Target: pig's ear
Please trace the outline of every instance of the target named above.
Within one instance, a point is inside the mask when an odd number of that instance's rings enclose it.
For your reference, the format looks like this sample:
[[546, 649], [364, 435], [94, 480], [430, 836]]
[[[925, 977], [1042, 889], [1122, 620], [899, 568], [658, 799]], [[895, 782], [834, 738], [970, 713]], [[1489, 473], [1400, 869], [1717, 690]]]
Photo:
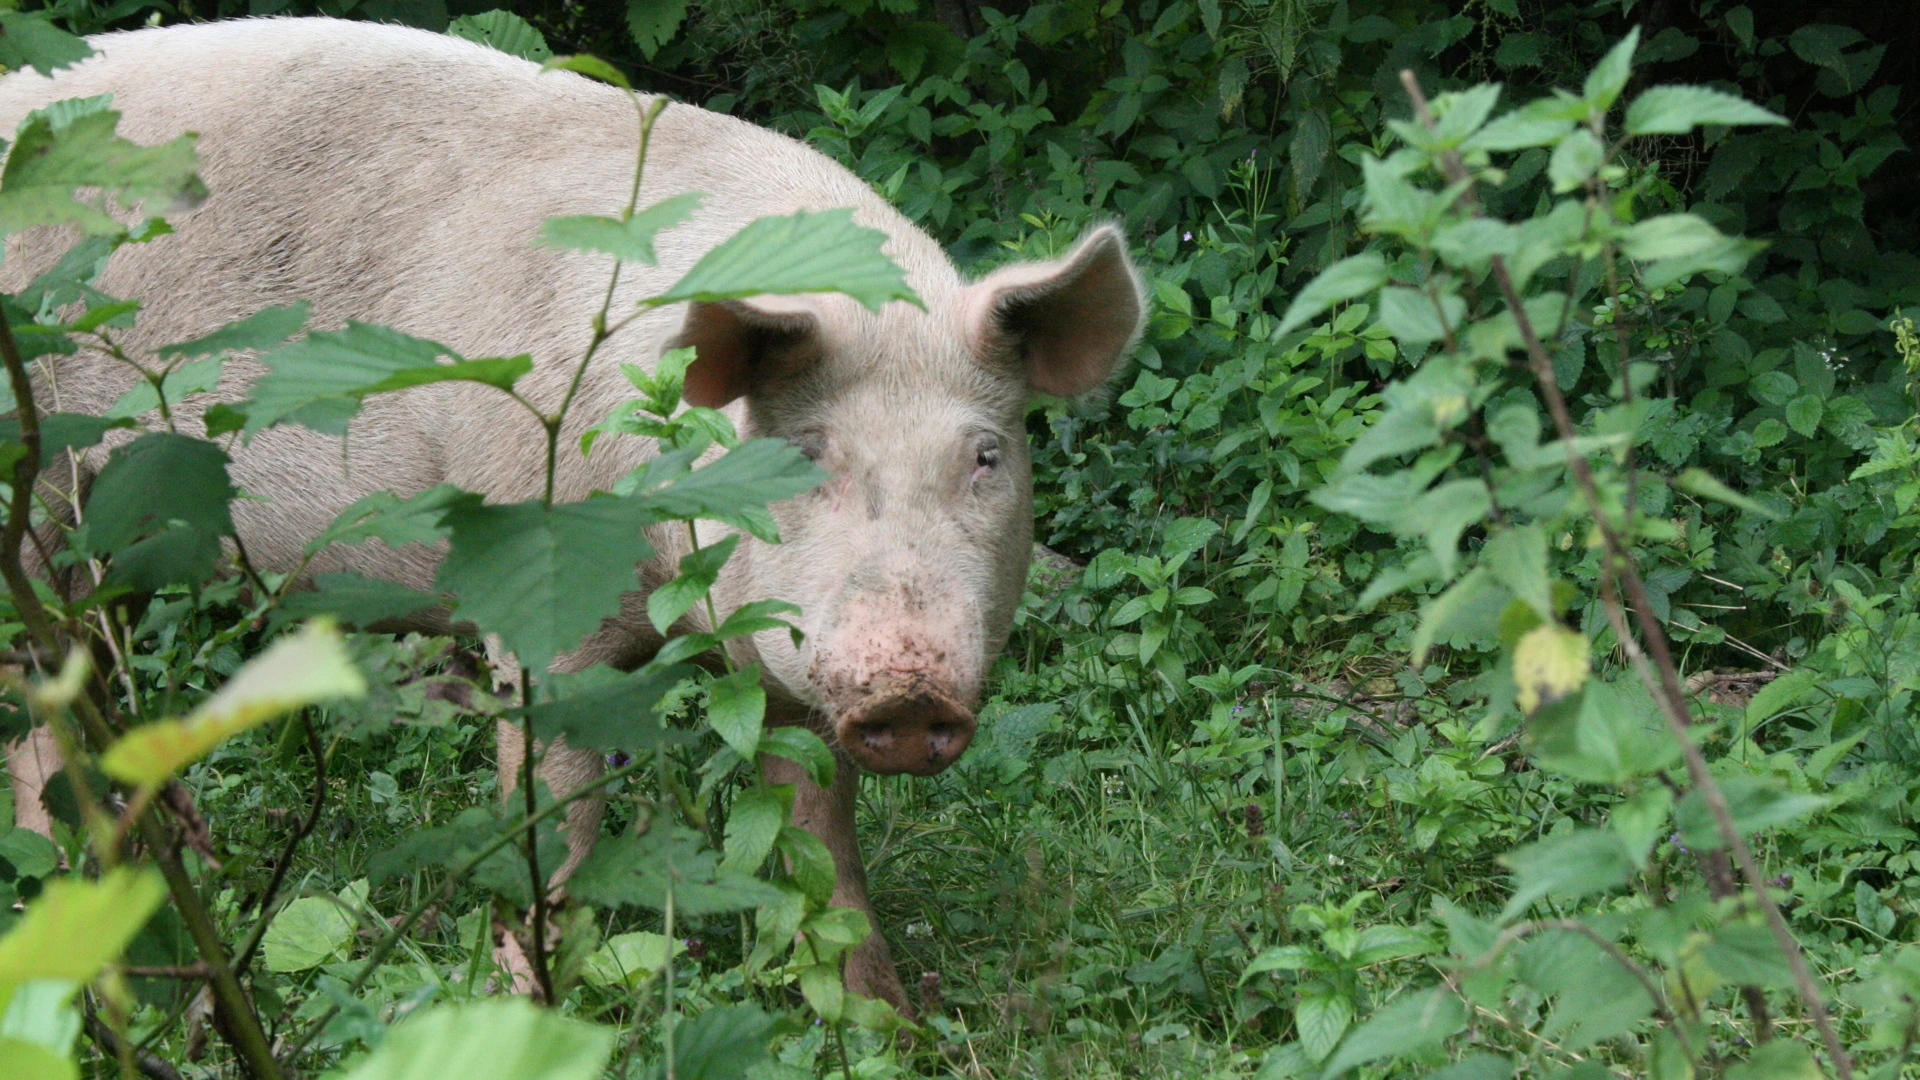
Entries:
[[1101, 387], [1140, 336], [1145, 310], [1142, 282], [1129, 256], [1123, 233], [1109, 224], [1092, 229], [1064, 258], [1002, 267], [968, 288], [965, 307], [968, 336], [985, 352], [1012, 351], [1024, 365], [1032, 389], [1057, 396], [1075, 396]]
[[683, 397], [689, 404], [717, 409], [751, 392], [757, 385], [789, 366], [817, 332], [817, 320], [803, 301], [769, 297], [746, 301], [690, 302], [682, 329], [667, 344], [667, 348], [694, 347], [698, 356], [686, 371]]

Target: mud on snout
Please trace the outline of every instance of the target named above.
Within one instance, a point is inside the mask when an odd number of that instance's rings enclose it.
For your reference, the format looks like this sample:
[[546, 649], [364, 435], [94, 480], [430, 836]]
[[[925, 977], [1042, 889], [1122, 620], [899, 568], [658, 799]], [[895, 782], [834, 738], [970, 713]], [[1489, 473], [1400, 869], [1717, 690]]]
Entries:
[[953, 690], [925, 672], [884, 673], [868, 682], [856, 696], [857, 700], [832, 709], [830, 715], [834, 733], [841, 748], [865, 770], [884, 775], [907, 773], [924, 776], [936, 774], [951, 766], [969, 746], [977, 727], [973, 711], [960, 702]]

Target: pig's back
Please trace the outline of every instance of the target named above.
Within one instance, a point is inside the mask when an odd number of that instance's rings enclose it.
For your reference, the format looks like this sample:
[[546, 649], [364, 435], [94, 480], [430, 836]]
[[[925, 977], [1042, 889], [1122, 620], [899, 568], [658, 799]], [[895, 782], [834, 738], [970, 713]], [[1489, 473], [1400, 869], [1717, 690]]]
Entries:
[[[537, 247], [540, 223], [551, 215], [617, 212], [627, 201], [638, 140], [636, 111], [623, 91], [457, 39], [408, 28], [322, 19], [253, 19], [135, 31], [91, 39], [98, 55], [49, 79], [25, 71], [0, 80], [0, 130], [10, 131], [28, 111], [57, 99], [113, 93], [123, 135], [147, 144], [195, 131], [208, 200], [192, 211], [168, 215], [179, 233], [118, 251], [98, 284], [108, 294], [142, 300], [138, 329], [123, 337], [136, 351], [194, 337], [268, 306], [310, 300], [317, 328], [357, 320], [391, 325], [475, 357], [531, 351], [537, 367], [519, 386], [535, 400], [556, 404], [606, 286], [610, 260]], [[303, 429], [274, 429], [236, 451], [235, 473], [244, 488], [275, 500], [272, 511], [246, 506], [268, 565], [285, 562], [341, 508], [372, 489], [415, 490], [446, 479], [504, 500], [537, 494], [543, 439], [516, 407], [488, 389], [457, 384], [371, 398], [354, 424], [353, 450]], [[660, 291], [705, 252], [755, 216], [851, 206], [860, 221], [890, 234], [889, 248], [926, 297], [958, 281], [943, 252], [848, 171], [799, 142], [731, 118], [674, 104], [655, 127], [641, 203], [694, 189], [708, 196], [693, 221], [658, 238], [659, 267], [630, 266], [621, 281], [626, 297]], [[677, 309], [656, 309], [607, 345], [582, 388], [583, 403], [623, 398], [619, 361], [652, 363], [654, 345], [679, 322]], [[102, 412], [133, 380], [121, 367], [84, 352], [61, 364], [61, 409]], [[16, 238], [0, 271], [0, 287], [12, 289], [55, 259], [66, 243], [44, 235]], [[611, 448], [561, 473], [563, 498], [610, 485], [639, 450]], [[238, 399], [259, 368], [249, 361], [230, 362], [217, 398]]]

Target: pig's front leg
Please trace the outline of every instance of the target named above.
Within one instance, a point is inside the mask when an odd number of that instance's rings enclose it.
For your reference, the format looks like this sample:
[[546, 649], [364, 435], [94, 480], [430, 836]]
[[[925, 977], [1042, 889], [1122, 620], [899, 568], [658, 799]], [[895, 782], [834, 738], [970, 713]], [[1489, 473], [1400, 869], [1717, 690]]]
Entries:
[[831, 903], [835, 906], [852, 908], [866, 915], [872, 928], [868, 938], [848, 955], [845, 971], [846, 986], [850, 991], [889, 1002], [906, 1018], [914, 1017], [877, 918], [868, 898], [864, 865], [855, 832], [855, 808], [859, 779], [858, 767], [838, 752], [833, 787], [824, 789], [812, 781], [804, 768], [783, 758], [762, 755], [762, 766], [769, 782], [796, 785], [792, 823], [821, 838], [834, 859], [837, 880]]

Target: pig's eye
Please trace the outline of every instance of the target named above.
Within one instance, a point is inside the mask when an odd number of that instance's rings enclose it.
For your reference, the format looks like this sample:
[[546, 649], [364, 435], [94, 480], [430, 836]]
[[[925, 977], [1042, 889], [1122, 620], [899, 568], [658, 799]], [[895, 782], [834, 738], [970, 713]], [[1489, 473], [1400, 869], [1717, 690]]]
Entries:
[[989, 437], [977, 444], [975, 465], [970, 480], [978, 481], [998, 467], [1000, 462], [1001, 450], [997, 439]]

